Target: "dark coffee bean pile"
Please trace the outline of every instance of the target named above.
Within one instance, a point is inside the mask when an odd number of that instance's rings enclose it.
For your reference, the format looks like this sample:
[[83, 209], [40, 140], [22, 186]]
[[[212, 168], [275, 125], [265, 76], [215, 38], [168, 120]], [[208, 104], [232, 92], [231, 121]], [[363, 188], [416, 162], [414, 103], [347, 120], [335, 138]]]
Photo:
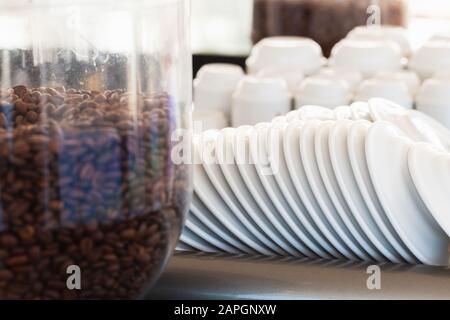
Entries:
[[[135, 298], [144, 293], [161, 270], [176, 242], [188, 204], [189, 176], [186, 167], [171, 162], [171, 134], [175, 127], [172, 102], [167, 94], [133, 95], [121, 90], [99, 92], [57, 88], [31, 88], [17, 86], [0, 94], [0, 299], [68, 299]], [[81, 290], [69, 290], [66, 285], [68, 275], [65, 271], [70, 264], [81, 267]]]
[[[325, 56], [329, 56], [332, 48], [338, 41], [345, 37], [350, 30], [357, 26], [366, 24], [368, 18], [367, 9], [372, 3], [372, 1], [354, 0], [338, 1], [334, 0], [255, 0], [254, 4], [253, 25], [252, 39], [255, 43], [264, 38], [270, 36], [288, 35], [293, 36], [302, 36], [311, 38], [318, 42], [322, 47]], [[381, 11], [381, 23], [389, 25], [406, 25], [406, 12], [404, 0], [378, 0]]]

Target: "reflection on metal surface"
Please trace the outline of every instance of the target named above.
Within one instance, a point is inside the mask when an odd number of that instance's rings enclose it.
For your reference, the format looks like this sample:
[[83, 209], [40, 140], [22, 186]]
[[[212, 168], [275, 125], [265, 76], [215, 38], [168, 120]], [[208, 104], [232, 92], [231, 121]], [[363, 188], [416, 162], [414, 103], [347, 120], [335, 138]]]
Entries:
[[387, 263], [378, 264], [381, 270], [381, 290], [371, 290], [367, 289], [367, 280], [370, 275], [366, 270], [372, 263], [353, 261], [296, 259], [287, 257], [234, 256], [225, 254], [211, 254], [184, 252], [175, 255], [161, 279], [147, 298], [152, 299], [450, 299], [450, 269], [420, 265], [399, 265]]

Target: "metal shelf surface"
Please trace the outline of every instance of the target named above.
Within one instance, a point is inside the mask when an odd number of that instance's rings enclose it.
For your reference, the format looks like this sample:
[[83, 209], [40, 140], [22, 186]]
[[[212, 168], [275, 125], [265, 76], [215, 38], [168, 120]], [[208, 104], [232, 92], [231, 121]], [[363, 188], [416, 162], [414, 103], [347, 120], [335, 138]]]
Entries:
[[379, 264], [381, 271], [381, 289], [369, 290], [367, 286], [368, 275], [367, 268], [375, 263], [340, 261], [331, 261], [287, 258], [233, 256], [221, 254], [217, 255], [184, 252], [175, 254], [160, 279], [146, 298], [151, 299], [169, 299], [180, 300], [203, 299], [254, 299], [258, 300], [271, 299], [275, 300], [284, 299], [450, 299], [450, 269], [420, 265], [407, 265]]

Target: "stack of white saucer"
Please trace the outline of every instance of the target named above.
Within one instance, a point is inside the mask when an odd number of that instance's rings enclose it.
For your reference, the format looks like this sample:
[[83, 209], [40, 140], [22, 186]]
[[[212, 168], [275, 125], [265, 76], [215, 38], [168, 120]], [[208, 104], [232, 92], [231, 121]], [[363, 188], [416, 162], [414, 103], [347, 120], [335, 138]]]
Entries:
[[450, 224], [448, 191], [450, 187], [450, 132], [431, 118], [416, 110], [408, 110], [384, 99], [372, 99], [367, 103], [359, 102], [333, 110], [322, 107], [308, 106], [256, 125], [205, 131], [195, 139], [194, 196], [190, 214], [179, 246], [180, 250], [276, 255], [306, 256], [313, 258], [344, 258], [352, 260], [387, 261], [398, 263], [420, 263], [432, 265], [447, 265]]

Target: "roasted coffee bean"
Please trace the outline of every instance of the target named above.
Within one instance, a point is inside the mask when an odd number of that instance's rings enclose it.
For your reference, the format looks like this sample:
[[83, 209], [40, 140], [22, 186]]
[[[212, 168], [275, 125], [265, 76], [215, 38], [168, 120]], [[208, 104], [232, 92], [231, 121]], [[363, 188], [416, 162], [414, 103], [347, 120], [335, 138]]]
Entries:
[[95, 102], [99, 103], [103, 103], [107, 101], [107, 99], [105, 95], [100, 93], [96, 95], [94, 99]]
[[2, 260], [8, 257], [9, 255], [8, 251], [0, 249], [0, 260]]
[[96, 102], [92, 101], [84, 101], [86, 102], [82, 102], [78, 107], [79, 110], [90, 109], [96, 109], [98, 105], [97, 104]]
[[38, 104], [39, 103], [40, 103], [42, 95], [41, 92], [37, 91], [34, 91], [32, 92], [33, 102]]
[[7, 127], [8, 123], [8, 119], [6, 115], [4, 113], [0, 113], [0, 127], [4, 128]]
[[26, 118], [29, 123], [32, 124], [36, 123], [38, 119], [38, 114], [34, 111], [28, 111], [26, 115]]
[[18, 244], [18, 240], [15, 236], [8, 234], [2, 234], [4, 235], [0, 236], [0, 246], [3, 248], [8, 248], [16, 246]]
[[63, 86], [56, 86], [54, 89], [58, 92], [62, 94], [64, 94], [66, 92], [66, 88]]
[[123, 231], [120, 234], [121, 238], [126, 239], [130, 239], [130, 240], [134, 238], [136, 233], [135, 229], [127, 229]]
[[35, 228], [31, 225], [29, 225], [25, 227], [20, 229], [18, 232], [19, 236], [22, 241], [27, 242], [31, 240], [35, 235]]
[[22, 97], [26, 95], [28, 93], [28, 89], [24, 86], [22, 85], [18, 85], [20, 86], [15, 86], [13, 89], [14, 94], [18, 96], [18, 97]]
[[7, 281], [7, 280], [11, 280], [14, 276], [14, 275], [11, 271], [4, 269], [0, 269], [0, 282]]
[[50, 103], [46, 103], [43, 108], [42, 110], [42, 114], [43, 113], [50, 117], [53, 117], [54, 113], [55, 113], [56, 109], [55, 105], [54, 105]]
[[[187, 207], [186, 193], [189, 181], [185, 166], [174, 166], [170, 160], [171, 145], [169, 128], [175, 128], [168, 105], [171, 101], [167, 95], [137, 96], [138, 102], [122, 90], [103, 92], [56, 88], [30, 88], [19, 86], [4, 93], [3, 100], [16, 102], [8, 107], [2, 103], [0, 110], [0, 198], [2, 205], [0, 228], [0, 298], [39, 299], [133, 298], [144, 292], [163, 266], [164, 259], [180, 232], [184, 213]], [[81, 267], [83, 291], [68, 291], [65, 286], [67, 276], [66, 269], [70, 264]], [[136, 123], [135, 107], [129, 103], [135, 103], [143, 107]]]
[[5, 264], [10, 267], [16, 267], [26, 265], [28, 262], [28, 257], [24, 255], [20, 255], [22, 256], [17, 256], [10, 258], [5, 261]]
[[23, 116], [22, 115], [18, 115], [17, 117], [16, 115], [15, 122], [17, 126], [18, 126], [22, 124], [23, 124], [24, 120]]
[[23, 100], [19, 100], [15, 102], [15, 108], [16, 112], [22, 115], [26, 115], [28, 110], [28, 104], [22, 101]]
[[30, 247], [29, 252], [29, 257], [32, 262], [38, 261], [41, 255], [41, 253], [40, 255], [41, 250], [40, 246], [36, 245]]

